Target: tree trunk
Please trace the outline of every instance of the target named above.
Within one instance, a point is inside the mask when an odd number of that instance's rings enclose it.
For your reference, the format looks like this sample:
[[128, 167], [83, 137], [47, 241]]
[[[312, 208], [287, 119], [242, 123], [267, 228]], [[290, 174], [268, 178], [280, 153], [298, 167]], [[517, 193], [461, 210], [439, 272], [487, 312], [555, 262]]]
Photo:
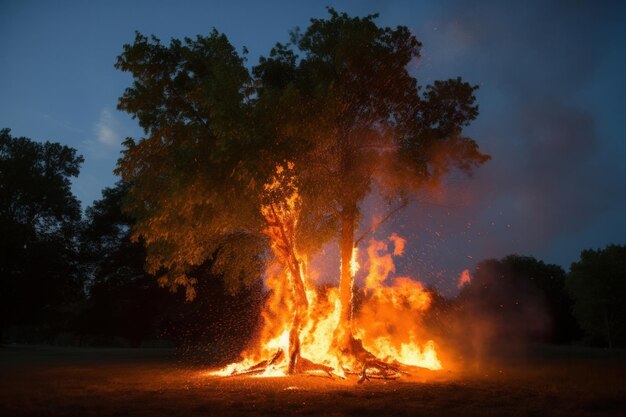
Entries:
[[275, 254], [283, 265], [290, 272], [290, 287], [293, 292], [295, 308], [292, 325], [289, 336], [288, 361], [288, 374], [294, 374], [298, 372], [298, 365], [300, 361], [300, 341], [299, 339], [301, 328], [305, 320], [308, 309], [308, 301], [304, 283], [304, 279], [301, 262], [297, 255], [295, 246], [294, 235], [294, 223], [285, 222], [285, 219], [278, 215], [279, 212], [274, 205], [269, 205], [270, 212], [266, 215], [266, 219], [269, 225], [268, 236], [279, 244], [274, 247]]
[[353, 285], [353, 278], [350, 265], [354, 246], [354, 229], [356, 217], [356, 205], [354, 204], [343, 208], [341, 219], [341, 232], [340, 243], [341, 265], [340, 290], [340, 296], [341, 310], [339, 323], [335, 333], [335, 338], [336, 344], [341, 350], [349, 349], [352, 338], [352, 329], [351, 325], [352, 317]]
[[291, 271], [292, 275], [292, 286], [295, 297], [295, 307], [294, 318], [290, 332], [289, 341], [289, 357], [288, 374], [296, 374], [298, 370], [298, 363], [300, 360], [300, 342], [299, 338], [302, 325], [304, 321], [306, 313], [308, 309], [308, 301], [304, 285], [304, 281], [298, 259], [293, 254], [293, 258]]

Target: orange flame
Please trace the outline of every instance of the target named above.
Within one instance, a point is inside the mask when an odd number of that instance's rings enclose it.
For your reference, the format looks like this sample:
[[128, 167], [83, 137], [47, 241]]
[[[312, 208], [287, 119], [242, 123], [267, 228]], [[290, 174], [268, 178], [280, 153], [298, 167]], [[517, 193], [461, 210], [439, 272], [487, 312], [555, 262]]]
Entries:
[[[214, 374], [227, 375], [245, 372], [258, 364], [263, 371], [255, 376], [282, 376], [288, 374], [290, 346], [298, 341], [301, 357], [332, 370], [334, 374], [342, 377], [359, 366], [355, 358], [345, 357], [333, 347], [334, 333], [339, 323], [341, 308], [338, 287], [332, 287], [324, 291], [316, 286], [309, 272], [307, 258], [299, 253], [295, 239], [300, 200], [293, 176], [293, 164], [278, 165], [274, 179], [264, 187], [267, 194], [288, 190], [280, 201], [270, 201], [260, 209], [268, 224], [265, 233], [270, 239], [274, 260], [267, 268], [265, 284], [271, 292], [262, 313], [262, 325], [258, 339], [242, 356], [242, 360], [227, 366]], [[431, 304], [430, 295], [419, 282], [407, 277], [397, 277], [391, 280], [391, 285], [384, 284], [395, 271], [393, 257], [403, 255], [406, 241], [395, 233], [386, 241], [371, 240], [366, 251], [368, 270], [365, 279], [364, 300], [353, 317], [353, 333], [374, 356], [392, 363], [422, 367], [434, 370], [443, 369], [437, 355], [436, 344], [423, 333], [420, 319]], [[351, 271], [354, 277], [361, 267], [357, 259], [360, 251], [355, 246], [350, 264]], [[297, 341], [292, 340], [293, 330], [297, 329]], [[391, 243], [393, 251], [388, 250]]]
[[459, 279], [456, 287], [460, 289], [471, 282], [471, 277], [470, 272], [467, 268], [460, 274]]

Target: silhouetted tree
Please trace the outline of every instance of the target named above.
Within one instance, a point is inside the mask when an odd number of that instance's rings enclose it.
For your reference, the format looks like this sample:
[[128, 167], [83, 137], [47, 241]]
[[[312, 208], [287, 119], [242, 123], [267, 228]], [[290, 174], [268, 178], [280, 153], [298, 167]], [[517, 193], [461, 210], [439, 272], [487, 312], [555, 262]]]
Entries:
[[81, 234], [81, 250], [84, 270], [88, 281], [88, 298], [77, 324], [81, 335], [89, 337], [92, 342], [98, 344], [110, 344], [116, 339], [123, 339], [135, 346], [146, 340], [159, 338], [161, 329], [158, 322], [160, 314], [172, 301], [166, 292], [157, 287], [154, 277], [144, 272], [145, 251], [141, 243], [131, 241], [130, 232], [134, 222], [128, 215], [122, 212], [122, 200], [128, 192], [128, 184], [118, 182], [115, 187], [105, 188], [102, 192], [102, 199], [95, 201], [93, 205], [86, 210], [85, 224]]
[[515, 255], [510, 255], [500, 260], [488, 260], [480, 263], [471, 282], [464, 287], [458, 297], [458, 301], [468, 317], [475, 318], [478, 326], [485, 324], [489, 326], [493, 336], [499, 340], [512, 341], [518, 340], [557, 343], [567, 343], [579, 336], [579, 328], [571, 313], [572, 302], [565, 288], [565, 272], [559, 265], [547, 264], [532, 257]]
[[602, 340], [611, 348], [615, 346], [625, 346], [626, 339], [626, 245], [610, 245], [603, 249], [597, 250], [582, 250], [579, 261], [572, 263], [570, 273], [567, 282], [567, 287], [574, 301], [574, 313], [583, 328], [590, 336]]
[[184, 303], [184, 296], [180, 294], [169, 295], [171, 301], [161, 315], [159, 325], [162, 330], [163, 337], [175, 343], [179, 350], [189, 358], [199, 355], [199, 359], [208, 360], [213, 364], [220, 362], [233, 362], [253, 338], [255, 332], [258, 328], [261, 310], [267, 294], [262, 282], [258, 280], [239, 289], [236, 294], [232, 294], [222, 277], [213, 275], [211, 266], [208, 262], [192, 272], [197, 281], [195, 286], [196, 296], [193, 303]]
[[76, 303], [80, 301], [83, 295], [81, 277], [77, 262], [78, 245], [76, 237], [80, 223], [80, 204], [71, 191], [70, 178], [78, 175], [83, 158], [75, 154], [76, 150], [58, 143], [45, 142], [41, 143], [24, 137], [12, 137], [9, 129], [2, 129], [0, 135], [0, 297], [2, 329], [12, 325], [32, 329], [21, 337], [21, 341], [49, 339], [60, 329], [65, 328]]
[[[119, 182], [113, 187], [103, 189], [102, 197], [86, 210], [86, 219], [81, 235], [81, 244], [84, 270], [89, 278], [88, 299], [82, 311], [78, 325], [81, 333], [89, 343], [106, 344], [125, 342], [138, 347], [142, 342], [160, 339], [175, 343], [180, 348], [188, 352], [207, 350], [212, 356], [213, 361], [225, 356], [227, 352], [238, 352], [257, 326], [258, 311], [264, 291], [257, 286], [240, 292], [236, 297], [225, 291], [223, 278], [211, 275], [211, 264], [207, 262], [194, 270], [193, 275], [198, 281], [196, 285], [197, 302], [189, 304], [183, 303], [184, 295], [171, 293], [159, 287], [154, 277], [144, 271], [145, 251], [142, 242], [133, 242], [130, 234], [135, 221], [122, 210], [122, 203], [130, 187], [129, 183]], [[217, 340], [224, 350], [216, 351]]]
[[566, 279], [566, 272], [558, 265], [545, 263], [532, 257], [524, 256], [510, 255], [501, 260], [505, 270], [518, 279], [530, 281], [533, 286], [539, 290], [541, 307], [548, 316], [544, 335], [540, 339], [546, 342], [557, 343], [566, 343], [571, 342], [580, 335], [580, 330], [572, 313], [572, 301], [565, 287]]

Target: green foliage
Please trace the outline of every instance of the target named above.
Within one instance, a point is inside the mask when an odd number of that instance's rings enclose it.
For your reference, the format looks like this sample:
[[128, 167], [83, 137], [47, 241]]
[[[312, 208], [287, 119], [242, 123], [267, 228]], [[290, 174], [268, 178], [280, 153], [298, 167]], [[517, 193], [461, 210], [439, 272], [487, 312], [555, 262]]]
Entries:
[[137, 219], [133, 238], [145, 241], [147, 249], [147, 271], [161, 276], [160, 283], [174, 289], [180, 285], [186, 286], [188, 298], [193, 298], [194, 279], [187, 274], [191, 269], [223, 254], [232, 254], [235, 249], [227, 246], [240, 243], [240, 237], [255, 250], [239, 253], [235, 268], [223, 266], [220, 271], [228, 274], [227, 282], [240, 282], [242, 276], [250, 277], [258, 275], [262, 239], [255, 235], [261, 222], [257, 201], [259, 194], [254, 192], [263, 181], [258, 175], [258, 158], [248, 116], [248, 93], [250, 78], [241, 58], [223, 35], [214, 30], [208, 37], [187, 38], [182, 42], [174, 39], [167, 47], [155, 38], [148, 39], [138, 33], [132, 45], [125, 45], [116, 67], [133, 75], [135, 81], [120, 99], [118, 107], [137, 117], [147, 136], [137, 141], [129, 139], [125, 142], [126, 149], [118, 165], [117, 173], [131, 185], [125, 208]]
[[172, 288], [183, 285], [192, 299], [194, 281], [189, 271], [209, 260], [233, 290], [257, 275], [268, 252], [263, 232], [265, 225], [259, 211], [264, 185], [281, 162], [293, 161], [302, 202], [297, 239], [300, 252], [311, 253], [336, 235], [341, 221], [356, 222], [359, 215], [358, 205], [374, 187], [390, 200], [406, 197], [426, 185], [435, 183], [452, 168], [470, 171], [487, 160], [474, 141], [460, 133], [479, 114], [474, 95], [476, 88], [459, 79], [438, 81], [422, 90], [407, 68], [419, 55], [421, 45], [406, 27], [379, 27], [375, 22], [376, 15], [354, 18], [330, 8], [327, 19], [313, 19], [305, 32], [293, 31], [290, 44], [278, 44], [248, 73], [241, 58], [224, 35], [214, 30], [206, 37], [171, 41], [168, 46], [138, 33], [132, 45], [125, 45], [115, 67], [132, 75], [135, 82], [120, 99], [118, 108], [136, 117], [146, 133], [144, 139], [128, 139], [116, 172], [131, 185], [125, 208], [137, 220], [133, 236], [146, 242], [148, 272], [161, 275], [160, 282]]
[[2, 327], [15, 326], [33, 326], [39, 328], [62, 325], [68, 320], [72, 304], [80, 300], [83, 294], [78, 265], [78, 246], [76, 236], [80, 223], [80, 204], [71, 191], [70, 178], [78, 175], [83, 158], [72, 148], [51, 142], [40, 143], [24, 137], [11, 137], [9, 129], [1, 129], [0, 134], [0, 237], [0, 299]]
[[611, 245], [601, 250], [585, 250], [581, 252], [580, 260], [572, 264], [567, 284], [568, 289], [574, 301], [574, 313], [584, 330], [591, 336], [603, 341], [610, 347], [617, 345], [624, 346], [626, 342], [626, 245]]
[[[468, 172], [488, 160], [488, 156], [480, 153], [475, 141], [461, 135], [462, 130], [479, 114], [474, 93], [477, 88], [459, 79], [437, 81], [423, 89], [409, 72], [408, 66], [419, 58], [421, 45], [406, 27], [379, 27], [374, 21], [377, 16], [353, 17], [330, 8], [328, 19], [313, 19], [304, 33], [293, 32], [290, 45], [279, 44], [252, 70], [258, 82], [257, 110], [264, 116], [259, 120], [276, 120], [272, 124], [273, 140], [278, 146], [290, 149], [288, 153], [295, 162], [304, 202], [303, 216], [314, 221], [302, 222], [303, 226], [324, 225], [323, 229], [336, 227], [341, 211], [353, 209], [374, 187], [391, 201], [421, 190], [426, 183], [434, 184], [453, 167]], [[302, 236], [320, 235], [307, 229]]]

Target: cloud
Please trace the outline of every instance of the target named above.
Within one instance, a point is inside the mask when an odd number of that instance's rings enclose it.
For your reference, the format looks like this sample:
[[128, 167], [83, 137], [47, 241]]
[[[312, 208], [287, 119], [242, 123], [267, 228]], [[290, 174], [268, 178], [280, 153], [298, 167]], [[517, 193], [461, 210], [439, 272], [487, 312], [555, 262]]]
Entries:
[[101, 111], [98, 118], [93, 127], [93, 138], [83, 141], [85, 152], [89, 158], [96, 159], [113, 159], [117, 157], [121, 148], [122, 137], [127, 136], [128, 130], [120, 121], [109, 109], [105, 107]]
[[112, 147], [117, 147], [121, 142], [121, 136], [119, 133], [119, 123], [114, 118], [111, 112], [106, 107], [101, 111], [99, 119], [95, 126], [94, 130], [96, 135], [97, 141], [102, 144]]

